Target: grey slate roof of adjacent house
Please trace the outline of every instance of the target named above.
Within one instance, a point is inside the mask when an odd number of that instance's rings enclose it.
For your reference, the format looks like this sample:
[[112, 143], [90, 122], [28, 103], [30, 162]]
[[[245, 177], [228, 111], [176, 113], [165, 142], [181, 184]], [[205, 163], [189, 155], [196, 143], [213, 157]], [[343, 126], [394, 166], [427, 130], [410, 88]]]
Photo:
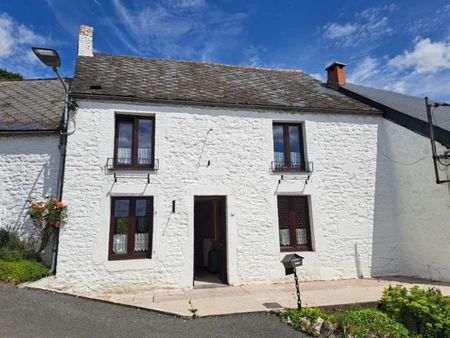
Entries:
[[[424, 98], [416, 97], [379, 89], [373, 88], [347, 83], [338, 90], [364, 103], [369, 104], [383, 111], [385, 117], [405, 127], [428, 137], [429, 135], [429, 129]], [[439, 107], [433, 111], [434, 118], [435, 132], [435, 139], [450, 147], [450, 107]]]
[[168, 59], [160, 59], [95, 53], [93, 57], [85, 56], [78, 56], [71, 93], [74, 97], [82, 98], [174, 104], [254, 108], [321, 112], [370, 114], [381, 114], [378, 110], [348, 97], [329, 88], [324, 84], [301, 71], [260, 68]]
[[[55, 130], [59, 128], [60, 123], [64, 107], [64, 98], [65, 94], [62, 85], [58, 79], [35, 79], [33, 80], [22, 80], [0, 81], [0, 131], [46, 131]], [[68, 84], [71, 81], [66, 80]]]

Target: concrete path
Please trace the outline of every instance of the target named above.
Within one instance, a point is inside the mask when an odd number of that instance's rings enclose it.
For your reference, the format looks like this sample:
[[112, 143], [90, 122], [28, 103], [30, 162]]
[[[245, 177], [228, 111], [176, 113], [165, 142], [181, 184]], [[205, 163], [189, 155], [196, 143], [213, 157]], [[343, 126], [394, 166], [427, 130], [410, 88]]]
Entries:
[[[202, 317], [229, 314], [258, 312], [275, 311], [285, 308], [296, 308], [295, 283], [290, 283], [263, 285], [251, 285], [196, 289], [178, 290], [131, 291], [126, 293], [110, 293], [74, 292], [69, 289], [57, 289], [52, 282], [52, 278], [48, 278], [27, 285], [27, 287], [64, 293], [99, 300], [172, 314], [184, 317], [191, 317], [193, 313]], [[431, 286], [439, 287], [444, 295], [450, 295], [450, 284], [442, 285], [431, 285], [427, 281], [404, 278], [386, 278], [382, 279], [357, 279], [330, 281], [302, 282], [301, 287], [302, 301], [305, 306], [314, 307], [319, 306], [323, 307], [359, 303], [375, 302], [381, 297], [383, 289], [390, 285], [401, 284], [407, 286], [418, 285], [425, 288]]]
[[306, 336], [284, 324], [275, 315], [259, 314], [249, 314], [202, 318], [195, 320], [187, 320], [163, 314], [101, 302], [89, 300], [37, 290], [18, 289], [13, 286], [0, 283], [0, 338], [60, 338], [65, 337], [69, 338], [104, 337], [110, 338], [119, 337], [149, 337], [168, 338], [179, 337], [188, 338], [211, 337], [293, 337], [301, 338]]

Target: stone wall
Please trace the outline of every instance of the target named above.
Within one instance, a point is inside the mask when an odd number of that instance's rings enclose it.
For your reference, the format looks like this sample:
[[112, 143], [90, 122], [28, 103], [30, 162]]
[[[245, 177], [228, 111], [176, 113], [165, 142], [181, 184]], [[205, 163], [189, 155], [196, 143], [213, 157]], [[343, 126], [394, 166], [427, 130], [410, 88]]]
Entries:
[[[235, 111], [204, 108], [147, 106], [105, 103], [79, 102], [80, 107], [76, 114], [78, 131], [69, 138], [64, 198], [70, 209], [69, 222], [61, 231], [58, 265], [58, 281], [69, 286], [85, 289], [166, 286], [191, 287], [193, 278], [193, 201], [195, 195], [227, 195], [228, 276], [230, 284], [277, 281], [286, 278], [280, 261], [284, 254], [280, 253], [277, 212], [277, 194], [310, 195], [310, 214], [313, 237], [313, 251], [300, 253], [305, 257], [305, 264], [301, 271], [302, 279], [323, 279], [352, 278], [371, 274], [378, 131], [382, 118], [374, 116]], [[153, 254], [151, 259], [116, 261], [107, 261], [110, 217], [110, 197], [123, 195], [154, 196]], [[146, 177], [119, 178], [117, 184], [105, 167], [108, 158], [113, 156], [115, 113], [154, 115], [156, 122], [155, 157], [159, 159], [159, 171], [151, 177], [151, 183], [146, 185]], [[272, 121], [304, 122], [307, 159], [314, 162], [314, 171], [307, 185], [305, 175], [284, 175], [290, 179], [279, 183], [280, 175], [273, 175], [269, 169], [273, 156]], [[171, 214], [171, 200], [177, 200], [176, 214]], [[206, 137], [208, 129], [214, 130]]]
[[26, 201], [30, 198], [42, 199], [47, 195], [56, 195], [56, 190], [59, 162], [59, 152], [58, 147], [59, 137], [55, 135], [39, 136], [28, 136], [24, 134], [17, 134], [8, 136], [0, 135], [0, 228], [5, 228], [17, 230], [20, 234], [30, 234], [31, 229], [29, 221], [26, 218]]

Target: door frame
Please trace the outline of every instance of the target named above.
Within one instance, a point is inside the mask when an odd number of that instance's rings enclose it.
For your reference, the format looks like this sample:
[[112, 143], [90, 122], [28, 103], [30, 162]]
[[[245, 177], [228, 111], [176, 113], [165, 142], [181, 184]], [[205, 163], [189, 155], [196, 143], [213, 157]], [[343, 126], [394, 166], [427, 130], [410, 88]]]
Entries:
[[211, 199], [223, 200], [224, 206], [223, 215], [224, 219], [223, 226], [225, 227], [224, 231], [225, 235], [225, 264], [224, 269], [225, 267], [226, 281], [222, 283], [225, 285], [229, 285], [229, 240], [228, 217], [228, 196], [219, 194], [199, 194], [193, 196], [193, 229], [192, 246], [193, 250], [192, 261], [192, 284], [194, 287], [195, 277], [195, 205], [197, 199]]

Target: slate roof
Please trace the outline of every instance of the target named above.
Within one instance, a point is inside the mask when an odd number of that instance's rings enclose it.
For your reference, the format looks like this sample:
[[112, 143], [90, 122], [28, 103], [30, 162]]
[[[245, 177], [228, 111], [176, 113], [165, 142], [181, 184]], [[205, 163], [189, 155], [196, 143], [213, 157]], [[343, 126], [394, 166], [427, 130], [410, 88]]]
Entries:
[[[354, 84], [347, 83], [340, 88], [341, 92], [383, 111], [385, 117], [427, 137], [429, 136], [429, 129], [424, 98], [416, 97], [393, 92]], [[450, 107], [437, 107], [433, 112], [433, 120], [435, 127], [435, 136], [438, 141], [450, 147]]]
[[94, 57], [78, 56], [71, 93], [75, 98], [104, 99], [172, 104], [218, 106], [269, 109], [280, 109], [296, 111], [331, 112], [336, 113], [379, 114], [378, 110], [350, 98], [328, 87], [324, 84], [301, 71], [260, 68], [168, 59], [160, 59], [95, 53]]
[[[64, 106], [64, 89], [58, 79], [32, 79], [34, 80], [8, 81], [0, 81], [0, 131], [20, 131], [43, 130], [54, 130], [58, 129], [63, 112]], [[69, 85], [70, 81], [66, 80]]]

